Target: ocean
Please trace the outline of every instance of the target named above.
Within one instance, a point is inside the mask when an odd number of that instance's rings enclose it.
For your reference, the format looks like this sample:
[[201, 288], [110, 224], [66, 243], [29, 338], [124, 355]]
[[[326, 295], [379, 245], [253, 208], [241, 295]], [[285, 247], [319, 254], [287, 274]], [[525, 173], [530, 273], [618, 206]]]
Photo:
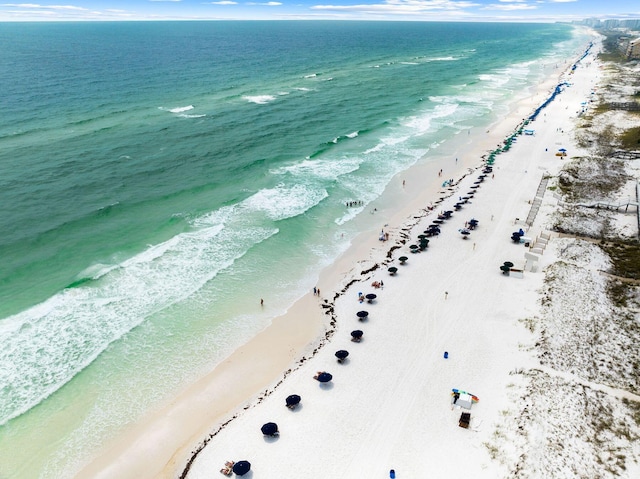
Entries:
[[378, 221], [369, 213], [394, 177], [414, 165], [441, 157], [461, 134], [490, 125], [544, 77], [549, 68], [585, 50], [587, 34], [562, 24], [515, 24], [384, 22], [224, 22], [0, 23], [0, 88], [2, 92], [0, 125], [0, 478], [71, 478], [106, 441], [209, 370], [262, 329], [316, 284], [320, 271], [349, 247], [352, 238]]

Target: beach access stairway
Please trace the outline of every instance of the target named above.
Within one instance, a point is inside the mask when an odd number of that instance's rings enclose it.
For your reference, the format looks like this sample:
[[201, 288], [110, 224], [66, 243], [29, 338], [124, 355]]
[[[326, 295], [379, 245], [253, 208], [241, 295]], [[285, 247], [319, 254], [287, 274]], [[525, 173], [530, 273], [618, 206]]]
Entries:
[[625, 202], [616, 203], [603, 201], [598, 201], [590, 203], [575, 203], [572, 205], [583, 207], [601, 209], [606, 209], [619, 210], [623, 208], [627, 213], [629, 206], [634, 206], [638, 209], [638, 202], [629, 200]]
[[549, 175], [545, 173], [542, 177], [537, 190], [528, 215], [525, 224], [530, 227], [531, 227], [537, 215], [539, 209], [542, 203], [543, 198], [549, 181]]
[[598, 201], [587, 203], [568, 203], [564, 202], [559, 194], [555, 193], [553, 196], [558, 200], [558, 204], [567, 207], [572, 206], [577, 207], [581, 207], [614, 210], [619, 211], [624, 208], [624, 213], [628, 212], [629, 207], [635, 207], [636, 211], [637, 231], [638, 231], [637, 238], [640, 239], [640, 184], [637, 180], [635, 189], [636, 195], [635, 201], [631, 201], [630, 197], [627, 201], [617, 202], [617, 203], [606, 201]]

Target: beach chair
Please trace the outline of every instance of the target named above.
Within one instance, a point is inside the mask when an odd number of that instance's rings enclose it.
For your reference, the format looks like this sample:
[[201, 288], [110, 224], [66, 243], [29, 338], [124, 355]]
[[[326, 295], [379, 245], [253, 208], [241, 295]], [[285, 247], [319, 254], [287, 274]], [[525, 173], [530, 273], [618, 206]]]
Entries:
[[470, 421], [471, 417], [471, 413], [463, 412], [460, 417], [459, 422], [459, 426], [466, 429], [469, 428]]

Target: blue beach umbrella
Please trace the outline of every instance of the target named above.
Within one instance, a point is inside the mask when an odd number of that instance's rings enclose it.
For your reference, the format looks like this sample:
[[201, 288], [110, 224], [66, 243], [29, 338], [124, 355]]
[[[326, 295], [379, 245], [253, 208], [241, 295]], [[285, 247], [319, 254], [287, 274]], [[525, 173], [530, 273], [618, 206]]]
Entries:
[[269, 422], [264, 424], [261, 428], [261, 432], [266, 436], [270, 436], [272, 437], [278, 434], [278, 428], [277, 424], [272, 422]]
[[292, 408], [293, 408], [300, 403], [301, 399], [302, 398], [298, 395], [294, 394], [293, 395], [289, 395], [286, 399], [286, 403], [287, 407]]
[[251, 465], [248, 461], [244, 460], [243, 461], [239, 461], [234, 464], [233, 468], [233, 472], [237, 475], [242, 476], [246, 474], [250, 471]]
[[330, 373], [326, 372], [320, 372], [316, 377], [317, 380], [322, 383], [327, 383], [331, 381], [332, 380], [332, 376]]

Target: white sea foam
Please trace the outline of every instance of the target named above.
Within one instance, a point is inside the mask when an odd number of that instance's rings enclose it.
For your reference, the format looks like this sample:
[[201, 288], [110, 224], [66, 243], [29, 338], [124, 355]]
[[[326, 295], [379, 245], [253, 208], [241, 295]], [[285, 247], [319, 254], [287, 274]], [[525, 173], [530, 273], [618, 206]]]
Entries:
[[256, 95], [254, 96], [243, 96], [243, 98], [249, 102], [257, 104], [266, 104], [276, 99], [276, 97], [272, 95]]
[[251, 211], [260, 211], [264, 213], [272, 220], [276, 221], [300, 215], [319, 203], [328, 196], [327, 190], [315, 188], [301, 184], [297, 184], [292, 186], [281, 184], [273, 188], [263, 189], [240, 203], [239, 207], [243, 209], [247, 209]]
[[424, 113], [410, 118], [405, 123], [405, 125], [415, 130], [419, 134], [429, 131], [432, 126], [432, 121], [436, 119], [446, 117], [452, 115], [458, 108], [458, 103], [444, 103], [442, 104], [438, 104], [435, 108]]
[[304, 78], [308, 79], [310, 78], [314, 78], [318, 76], [318, 74], [314, 73], [312, 74], [304, 75], [303, 79]]
[[184, 118], [199, 118], [206, 117], [206, 114], [180, 114], [179, 117]]
[[173, 108], [168, 110], [169, 112], [174, 113], [180, 113], [194, 109], [194, 106], [192, 105], [187, 105], [189, 106], [179, 107]]
[[337, 179], [339, 176], [347, 174], [357, 170], [361, 162], [358, 158], [348, 158], [339, 160], [332, 159], [330, 160], [322, 159], [315, 160], [307, 159], [290, 165], [277, 168], [270, 171], [273, 175], [281, 175], [290, 174], [297, 178], [305, 179], [316, 178], [329, 181]]
[[498, 88], [502, 87], [508, 83], [511, 78], [505, 73], [480, 74], [478, 77], [480, 81], [488, 83], [488, 86], [492, 88]]
[[0, 351], [0, 364], [11, 364], [12, 368], [0, 368], [0, 384], [6, 385], [0, 390], [0, 424], [27, 411], [59, 388], [89, 364], [112, 343], [153, 314], [173, 305], [198, 291], [203, 285], [246, 253], [251, 246], [263, 241], [278, 231], [272, 227], [259, 227], [243, 221], [242, 216], [237, 216], [231, 226], [219, 223], [206, 228], [180, 234], [161, 244], [156, 245], [110, 269], [96, 265], [96, 271], [85, 271], [95, 278], [90, 283], [63, 290], [46, 301], [12, 317], [3, 319], [0, 335], [0, 342], [5, 346]]

